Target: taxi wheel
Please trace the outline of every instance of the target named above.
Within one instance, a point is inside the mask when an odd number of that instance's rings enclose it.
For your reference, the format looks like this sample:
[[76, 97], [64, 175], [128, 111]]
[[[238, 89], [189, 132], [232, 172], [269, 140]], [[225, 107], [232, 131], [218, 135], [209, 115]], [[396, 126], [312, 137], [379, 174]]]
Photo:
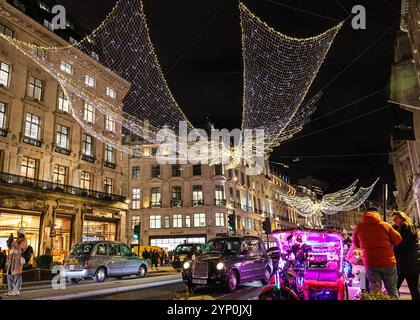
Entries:
[[77, 284], [82, 280], [79, 278], [71, 278], [70, 281], [72, 284]]
[[140, 266], [139, 269], [138, 276], [139, 278], [143, 278], [145, 277], [147, 272], [145, 266]]
[[228, 293], [229, 292], [235, 292], [238, 286], [238, 278], [235, 272], [233, 270], [228, 276], [226, 285]]
[[267, 285], [270, 281], [271, 276], [271, 272], [270, 272], [269, 268], [266, 268], [265, 270], [264, 277], [261, 281], [261, 282], [263, 286]]
[[95, 274], [94, 278], [95, 282], [104, 282], [106, 277], [106, 272], [105, 268], [102, 267], [98, 269]]

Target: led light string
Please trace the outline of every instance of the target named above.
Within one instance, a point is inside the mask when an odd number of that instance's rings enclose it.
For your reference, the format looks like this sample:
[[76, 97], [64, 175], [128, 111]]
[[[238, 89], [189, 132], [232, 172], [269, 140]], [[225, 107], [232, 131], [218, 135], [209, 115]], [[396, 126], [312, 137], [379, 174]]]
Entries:
[[[244, 4], [240, 3], [244, 68], [244, 88], [242, 129], [249, 129], [264, 128], [269, 142], [267, 147], [269, 151], [301, 130], [307, 119], [306, 109], [300, 113], [298, 111], [336, 35], [343, 23], [341, 23], [321, 34], [313, 37], [299, 39], [287, 36], [275, 30], [253, 14]], [[310, 105], [307, 114], [313, 113], [314, 109]], [[292, 127], [287, 128], [290, 122]], [[295, 121], [291, 121], [296, 116]]]

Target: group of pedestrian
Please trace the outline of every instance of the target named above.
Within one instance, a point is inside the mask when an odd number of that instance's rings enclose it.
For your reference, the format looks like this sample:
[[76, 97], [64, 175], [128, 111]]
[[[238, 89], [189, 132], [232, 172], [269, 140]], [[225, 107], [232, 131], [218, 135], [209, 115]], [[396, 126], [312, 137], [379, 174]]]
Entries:
[[164, 266], [168, 261], [168, 256], [164, 249], [157, 250], [157, 249], [152, 250], [148, 251], [147, 248], [143, 251], [142, 256], [144, 260], [145, 258], [153, 271], [153, 269], [158, 270], [160, 266]]
[[394, 225], [382, 221], [377, 209], [372, 207], [364, 213], [360, 222], [356, 227], [353, 233], [352, 240], [351, 256], [353, 257], [353, 263], [358, 263], [363, 264], [369, 286], [369, 292], [374, 292], [381, 289], [383, 284], [389, 296], [399, 299], [399, 290], [404, 280], [406, 280], [413, 300], [420, 300], [420, 285], [419, 281], [420, 267], [420, 255], [419, 238], [415, 227], [410, 219], [404, 212], [398, 211], [394, 211], [392, 215]]

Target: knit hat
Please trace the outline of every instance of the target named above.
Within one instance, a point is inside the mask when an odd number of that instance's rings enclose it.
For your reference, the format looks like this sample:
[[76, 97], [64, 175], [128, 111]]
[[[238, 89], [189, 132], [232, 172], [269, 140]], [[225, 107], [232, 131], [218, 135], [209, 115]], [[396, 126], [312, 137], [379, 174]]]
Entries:
[[27, 235], [26, 234], [26, 229], [24, 227], [20, 227], [18, 231], [16, 232], [19, 234]]

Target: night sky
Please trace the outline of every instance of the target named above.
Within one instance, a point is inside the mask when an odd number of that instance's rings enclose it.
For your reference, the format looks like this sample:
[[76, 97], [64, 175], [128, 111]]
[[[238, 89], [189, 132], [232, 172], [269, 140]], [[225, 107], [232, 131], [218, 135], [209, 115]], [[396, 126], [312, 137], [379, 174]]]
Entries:
[[[337, 75], [346, 68], [344, 72], [325, 89], [312, 122], [307, 125], [303, 131], [275, 150], [271, 157], [272, 161], [288, 164], [290, 169], [282, 169], [293, 180], [310, 175], [330, 183], [331, 191], [349, 184], [358, 177], [365, 186], [381, 175], [381, 182], [393, 183], [392, 169], [388, 164], [388, 155], [336, 157], [342, 155], [387, 153], [389, 149], [389, 136], [392, 124], [392, 106], [373, 113], [376, 109], [386, 106], [389, 95], [390, 72], [393, 61], [394, 41], [399, 28], [400, 10], [400, 1], [384, 0], [304, 0], [244, 0], [245, 4], [258, 16], [274, 28], [290, 36], [303, 37], [316, 35], [335, 25], [346, 18], [354, 5], [363, 4], [367, 12], [367, 30], [353, 30], [349, 19], [339, 33], [307, 97], [314, 95]], [[243, 71], [241, 49], [241, 36], [238, 0], [143, 0], [152, 40], [170, 88], [176, 100], [193, 123], [199, 126], [205, 114], [212, 114], [217, 127], [233, 129], [241, 126]], [[111, 0], [60, 0], [66, 7], [69, 14], [90, 28], [96, 27], [117, 1]], [[370, 94], [372, 96], [339, 111], [333, 111]], [[360, 53], [364, 53], [357, 61], [348, 66]], [[302, 160], [293, 162], [294, 156], [300, 156]]]

